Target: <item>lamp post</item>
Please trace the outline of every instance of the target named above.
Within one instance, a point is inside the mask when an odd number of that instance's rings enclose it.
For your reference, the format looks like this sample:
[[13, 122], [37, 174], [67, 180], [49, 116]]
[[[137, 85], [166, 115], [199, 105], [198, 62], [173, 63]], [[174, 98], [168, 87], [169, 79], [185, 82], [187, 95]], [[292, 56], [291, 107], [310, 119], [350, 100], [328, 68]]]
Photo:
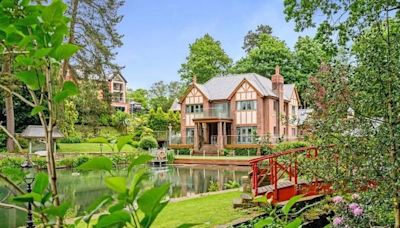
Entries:
[[[24, 181], [27, 186], [27, 191], [29, 194], [32, 190], [31, 186], [35, 178], [34, 175], [34, 169], [33, 171], [34, 166], [33, 162], [30, 159], [28, 154], [27, 160], [21, 165], [21, 168], [28, 173], [25, 175]], [[35, 227], [33, 221], [32, 206], [31, 202], [28, 202], [27, 214], [27, 218], [26, 227], [29, 228], [33, 228]]]

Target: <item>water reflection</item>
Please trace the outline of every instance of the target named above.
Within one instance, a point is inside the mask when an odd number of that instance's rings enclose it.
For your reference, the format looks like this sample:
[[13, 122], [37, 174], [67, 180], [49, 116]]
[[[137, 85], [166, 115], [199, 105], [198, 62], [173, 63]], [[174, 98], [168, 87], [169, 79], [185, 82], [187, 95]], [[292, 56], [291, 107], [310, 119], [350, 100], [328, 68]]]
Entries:
[[[151, 178], [155, 185], [160, 185], [168, 181], [171, 183], [170, 194], [170, 198], [175, 198], [189, 196], [196, 194], [207, 192], [211, 181], [218, 183], [220, 190], [224, 189], [224, 184], [232, 180], [241, 183], [241, 176], [247, 175], [249, 167], [225, 166], [203, 166], [191, 165], [181, 166], [172, 166], [153, 168]], [[73, 203], [73, 214], [81, 215], [88, 206], [95, 200], [110, 192], [104, 185], [104, 179], [108, 174], [101, 172], [96, 172], [82, 173], [78, 176], [72, 176], [73, 170], [59, 170], [59, 190], [63, 199]], [[25, 213], [11, 209], [0, 208], [0, 227], [11, 227], [24, 226], [26, 218]], [[0, 195], [3, 196], [7, 195], [8, 191], [2, 184], [0, 187]]]

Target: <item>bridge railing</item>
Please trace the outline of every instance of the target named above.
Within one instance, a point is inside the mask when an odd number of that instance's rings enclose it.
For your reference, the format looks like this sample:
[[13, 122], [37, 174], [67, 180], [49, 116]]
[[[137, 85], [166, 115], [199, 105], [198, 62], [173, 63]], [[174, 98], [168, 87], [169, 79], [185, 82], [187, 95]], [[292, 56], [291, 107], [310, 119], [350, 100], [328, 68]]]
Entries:
[[[309, 147], [305, 147], [287, 150], [268, 155], [253, 159], [249, 161], [252, 168], [252, 189], [255, 196], [259, 195], [259, 187], [263, 187], [265, 181], [268, 180], [269, 182], [269, 186], [271, 186], [273, 191], [268, 194], [272, 194], [273, 202], [278, 202], [282, 197], [278, 195], [278, 187], [279, 181], [285, 177], [293, 184], [295, 191], [295, 195], [299, 193], [298, 191], [299, 177], [298, 160], [297, 155], [304, 154], [307, 158], [318, 157], [318, 151], [317, 147], [311, 146]], [[281, 159], [284, 157], [290, 157], [290, 159]]]

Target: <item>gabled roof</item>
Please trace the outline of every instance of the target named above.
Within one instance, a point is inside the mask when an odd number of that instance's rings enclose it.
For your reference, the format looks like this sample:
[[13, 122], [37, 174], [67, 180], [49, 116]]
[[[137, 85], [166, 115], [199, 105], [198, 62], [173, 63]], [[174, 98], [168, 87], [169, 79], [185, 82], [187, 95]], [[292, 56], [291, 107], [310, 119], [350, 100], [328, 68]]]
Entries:
[[108, 76], [108, 80], [111, 81], [117, 76], [120, 76], [126, 84], [127, 82], [127, 81], [123, 76], [121, 73], [117, 72], [114, 73]]
[[[272, 89], [272, 84], [271, 80], [255, 73], [246, 73], [244, 74], [230, 74], [222, 76], [218, 76], [211, 79], [203, 84], [199, 84], [195, 83], [195, 86], [210, 100], [223, 100], [228, 99], [232, 93], [240, 84], [244, 79], [248, 82], [263, 96], [268, 96], [277, 97], [277, 94], [274, 93]], [[285, 84], [284, 87], [284, 96], [285, 100], [290, 100], [292, 94], [294, 90], [294, 84]]]

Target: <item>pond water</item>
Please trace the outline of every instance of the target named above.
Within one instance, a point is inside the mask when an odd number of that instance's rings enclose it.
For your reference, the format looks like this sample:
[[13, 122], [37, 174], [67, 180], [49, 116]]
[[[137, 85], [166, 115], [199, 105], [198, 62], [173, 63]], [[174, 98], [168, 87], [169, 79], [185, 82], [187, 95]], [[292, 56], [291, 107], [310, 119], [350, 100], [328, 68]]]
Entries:
[[[155, 168], [151, 168], [152, 173], [151, 178], [155, 183], [156, 186], [166, 182], [170, 182], [171, 186], [169, 194], [171, 198], [177, 198], [207, 192], [211, 181], [217, 182], [222, 191], [225, 182], [233, 180], [241, 184], [241, 177], [246, 176], [249, 170], [249, 167], [227, 166], [207, 166], [189, 165], [187, 166], [171, 166]], [[81, 215], [92, 202], [110, 191], [104, 186], [104, 178], [108, 175], [101, 172], [95, 172], [83, 173], [78, 176], [72, 176], [72, 170], [58, 170], [59, 182], [59, 190], [63, 198], [73, 203], [74, 210], [76, 214]], [[26, 219], [26, 214], [16, 210], [0, 208], [0, 228], [24, 226]], [[3, 197], [7, 190], [4, 186], [0, 186], [0, 192]]]

